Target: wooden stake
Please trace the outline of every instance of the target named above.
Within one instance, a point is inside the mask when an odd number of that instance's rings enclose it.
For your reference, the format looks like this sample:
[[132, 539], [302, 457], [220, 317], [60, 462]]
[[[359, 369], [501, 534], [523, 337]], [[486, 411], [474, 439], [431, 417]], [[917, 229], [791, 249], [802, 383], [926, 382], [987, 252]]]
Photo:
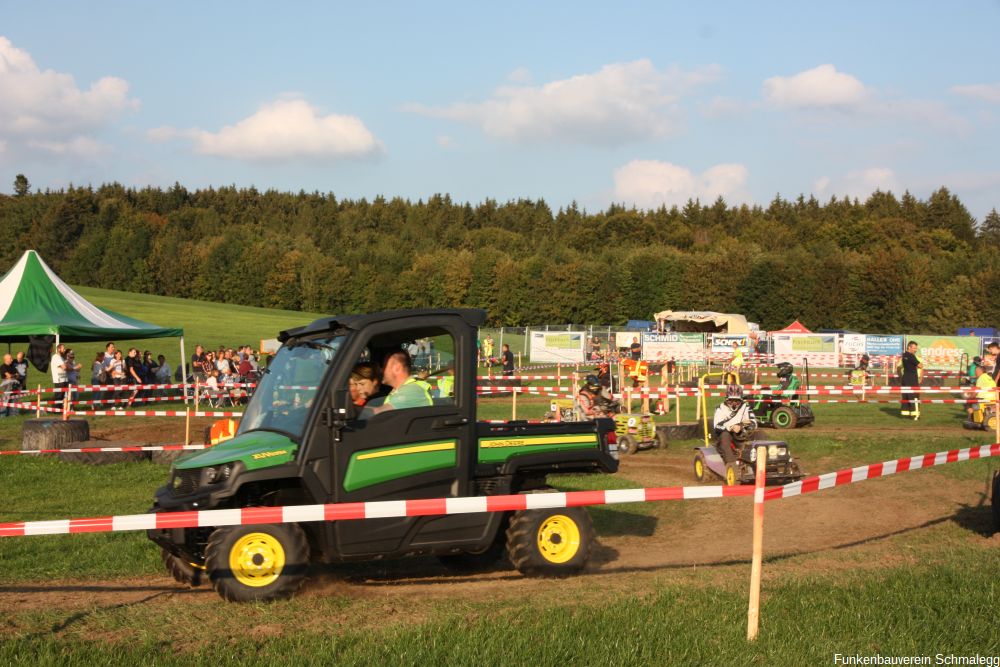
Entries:
[[675, 389], [675, 400], [676, 404], [675, 417], [675, 424], [679, 426], [680, 424], [680, 393], [679, 387]]
[[753, 521], [753, 548], [748, 617], [747, 639], [752, 642], [757, 638], [759, 627], [759, 614], [762, 560], [764, 504], [764, 495], [767, 457], [767, 445], [761, 445], [757, 447]]
[[996, 438], [995, 442], [1000, 442], [1000, 388], [998, 388], [995, 393], [996, 393], [996, 404], [995, 408], [996, 416]]
[[36, 418], [41, 418], [42, 413], [41, 406], [41, 386], [39, 383], [37, 393], [36, 414]]
[[184, 444], [190, 444], [190, 407], [185, 405], [185, 417], [186, 415], [185, 424], [185, 431]]
[[561, 382], [562, 378], [561, 373], [561, 363], [557, 363], [556, 367], [557, 369], [557, 386], [561, 388]]
[[517, 416], [517, 393], [518, 395], [517, 387], [512, 387], [512, 416], [511, 420], [516, 422]]

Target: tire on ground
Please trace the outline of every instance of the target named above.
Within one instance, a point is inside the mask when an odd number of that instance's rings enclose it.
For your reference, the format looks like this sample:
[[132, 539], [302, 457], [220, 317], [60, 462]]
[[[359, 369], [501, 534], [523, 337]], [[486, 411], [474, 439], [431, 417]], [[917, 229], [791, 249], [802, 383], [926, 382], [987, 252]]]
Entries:
[[161, 557], [166, 569], [173, 579], [179, 583], [194, 588], [200, 586], [203, 582], [203, 570], [187, 562], [183, 559], [171, 553], [165, 549], [161, 549]]
[[585, 507], [569, 507], [549, 509], [525, 510], [515, 512], [507, 532], [507, 549], [512, 563], [517, 570], [526, 576], [564, 576], [581, 572], [589, 560], [595, 538], [590, 516]]
[[669, 446], [669, 441], [668, 434], [667, 430], [659, 427], [657, 427], [655, 433], [655, 447], [661, 449], [667, 449]]
[[62, 420], [58, 419], [28, 419], [23, 422], [22, 431], [22, 450], [33, 450], [60, 449], [70, 447], [69, 443], [77, 443], [84, 442], [90, 439], [89, 423], [83, 419]]
[[215, 591], [227, 601], [238, 602], [265, 601], [289, 598], [297, 592], [305, 580], [309, 562], [309, 549], [306, 536], [299, 524], [284, 524], [244, 525], [219, 528], [212, 532], [207, 545], [205, 562], [207, 573]]
[[784, 429], [794, 429], [797, 424], [797, 416], [794, 410], [787, 406], [779, 406], [773, 410], [771, 417], [771, 423], [775, 428]]
[[617, 440], [619, 452], [622, 455], [632, 455], [636, 453], [638, 449], [638, 443], [635, 437], [631, 435], [620, 435]]
[[159, 464], [171, 465], [181, 456], [189, 452], [191, 450], [167, 450], [165, 451], [154, 451], [150, 453], [152, 462]]
[[703, 453], [699, 451], [696, 454], [693, 465], [694, 476], [697, 482], [703, 482], [708, 474], [706, 461]]

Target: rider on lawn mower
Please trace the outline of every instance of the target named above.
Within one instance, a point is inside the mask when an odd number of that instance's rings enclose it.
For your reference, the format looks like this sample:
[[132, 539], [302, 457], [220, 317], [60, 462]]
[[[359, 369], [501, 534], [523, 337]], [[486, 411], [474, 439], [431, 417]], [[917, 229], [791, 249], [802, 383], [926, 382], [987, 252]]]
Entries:
[[744, 441], [749, 438], [750, 433], [757, 428], [757, 420], [749, 404], [744, 401], [742, 387], [738, 385], [729, 385], [726, 391], [726, 399], [715, 411], [713, 423], [716, 437], [716, 447], [726, 464], [736, 461], [738, 449], [735, 441]]
[[600, 380], [596, 375], [590, 374], [584, 379], [583, 386], [577, 394], [577, 403], [584, 416], [589, 419], [605, 417], [613, 417], [620, 409], [619, 403], [604, 396]]

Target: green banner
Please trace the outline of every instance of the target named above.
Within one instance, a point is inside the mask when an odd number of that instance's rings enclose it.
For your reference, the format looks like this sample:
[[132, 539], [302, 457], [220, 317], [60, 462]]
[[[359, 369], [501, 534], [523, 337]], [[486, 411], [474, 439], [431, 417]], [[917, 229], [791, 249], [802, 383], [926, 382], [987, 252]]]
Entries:
[[918, 349], [917, 354], [922, 358], [922, 365], [925, 370], [931, 369], [942, 370], [958, 370], [965, 354], [968, 360], [979, 354], [980, 338], [973, 336], [964, 337], [954, 336], [936, 336], [914, 335], [906, 337], [904, 344], [908, 345], [911, 341], [917, 343]]
[[797, 335], [791, 337], [791, 348], [793, 352], [836, 353], [836, 336], [832, 335]]

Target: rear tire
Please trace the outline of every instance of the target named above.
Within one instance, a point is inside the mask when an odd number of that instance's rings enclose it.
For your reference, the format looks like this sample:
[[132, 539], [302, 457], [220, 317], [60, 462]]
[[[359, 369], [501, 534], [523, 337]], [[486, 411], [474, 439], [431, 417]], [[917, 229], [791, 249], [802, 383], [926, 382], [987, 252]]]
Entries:
[[789, 406], [780, 406], [773, 411], [771, 415], [771, 422], [774, 427], [778, 429], [795, 429], [797, 422], [797, 415]]
[[697, 452], [693, 464], [695, 481], [704, 482], [707, 474], [707, 470], [705, 458], [701, 452]]
[[236, 602], [267, 601], [288, 598], [294, 595], [304, 582], [309, 560], [308, 542], [302, 529], [296, 524], [266, 524], [217, 528], [211, 535], [206, 548], [206, 570], [216, 592], [227, 601]]
[[177, 582], [193, 588], [198, 587], [203, 583], [203, 570], [164, 549], [161, 549], [161, 558], [168, 572], [173, 578]]
[[525, 576], [564, 576], [581, 572], [588, 562], [595, 538], [590, 516], [585, 507], [561, 508], [517, 511], [513, 516], [507, 532], [507, 549], [513, 566]]
[[736, 486], [740, 484], [739, 464], [734, 462], [726, 465], [726, 471], [725, 480], [726, 486]]
[[632, 455], [636, 453], [638, 449], [638, 443], [634, 436], [630, 435], [623, 435], [618, 437], [618, 446], [620, 454], [628, 455]]

